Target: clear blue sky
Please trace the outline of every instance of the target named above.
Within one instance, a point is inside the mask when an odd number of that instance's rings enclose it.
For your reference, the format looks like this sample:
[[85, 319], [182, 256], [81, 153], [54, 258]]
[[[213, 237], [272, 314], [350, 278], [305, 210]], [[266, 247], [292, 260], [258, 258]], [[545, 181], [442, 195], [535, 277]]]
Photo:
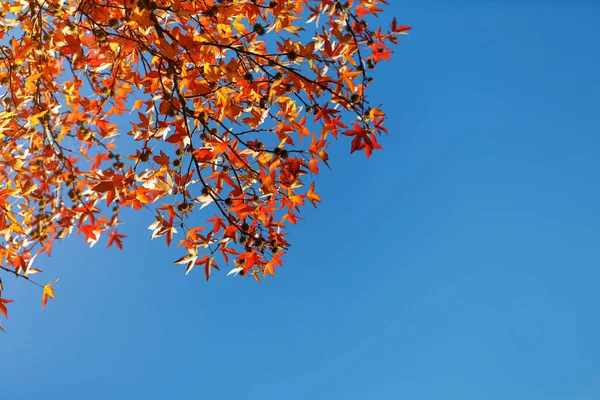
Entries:
[[89, 250], [77, 238], [56, 248], [52, 259], [36, 261], [48, 280], [60, 275], [56, 298], [42, 313], [38, 288], [11, 283], [4, 295], [16, 299], [5, 326], [10, 333], [0, 336], [0, 399], [265, 399], [438, 399], [583, 400], [600, 398], [600, 325], [598, 318], [600, 270], [600, 54], [599, 1], [503, 2], [394, 1], [382, 19], [391, 20], [392, 15], [415, 28], [398, 49], [393, 63], [378, 70], [372, 99], [385, 105], [392, 135], [381, 141], [386, 148], [367, 160], [362, 154], [348, 155], [349, 141], [339, 144], [332, 171], [326, 171], [317, 183], [324, 201], [318, 210], [307, 210], [304, 221], [294, 230], [286, 266], [260, 285], [216, 273], [207, 284], [201, 271], [185, 277], [182, 267], [170, 264], [179, 252], [147, 239], [149, 220], [130, 221], [124, 228], [129, 237], [124, 252], [99, 246]]

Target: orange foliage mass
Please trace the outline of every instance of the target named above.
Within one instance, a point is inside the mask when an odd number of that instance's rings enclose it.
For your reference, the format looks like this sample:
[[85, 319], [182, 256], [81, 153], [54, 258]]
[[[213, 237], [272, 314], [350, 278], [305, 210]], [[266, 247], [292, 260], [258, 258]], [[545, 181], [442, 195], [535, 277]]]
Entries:
[[[186, 252], [176, 263], [187, 265], [187, 273], [196, 265], [203, 266], [206, 280], [217, 266], [216, 257], [235, 264], [233, 273], [258, 279], [268, 274], [273, 275], [287, 249], [286, 226], [297, 222], [301, 205], [322, 201], [309, 179], [319, 172], [319, 164], [328, 162], [327, 142], [341, 134], [351, 137], [351, 151], [364, 150], [367, 156], [380, 147], [376, 137], [385, 131], [383, 111], [369, 104], [365, 93], [372, 79], [368, 76], [380, 61], [390, 59], [390, 45], [411, 28], [393, 22], [385, 29], [375, 23], [384, 17], [384, 0], [187, 0], [2, 0], [0, 12], [0, 206], [0, 271], [31, 279], [33, 258], [41, 252], [50, 253], [53, 245], [74, 231], [92, 246], [105, 234], [109, 246], [123, 247], [125, 236], [117, 231], [122, 208], [156, 210], [155, 220], [150, 227], [152, 239], [163, 237], [169, 246], [174, 239]], [[206, 206], [211, 229], [199, 225], [196, 216]], [[55, 295], [51, 284], [43, 286], [43, 305]], [[8, 299], [1, 298], [0, 311], [6, 318]]]

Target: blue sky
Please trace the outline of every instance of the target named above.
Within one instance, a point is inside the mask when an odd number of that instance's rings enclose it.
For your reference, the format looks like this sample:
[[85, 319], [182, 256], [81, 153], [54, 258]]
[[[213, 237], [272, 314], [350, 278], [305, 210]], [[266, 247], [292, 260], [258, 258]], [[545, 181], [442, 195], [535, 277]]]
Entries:
[[583, 400], [600, 398], [599, 294], [600, 178], [600, 57], [598, 53], [600, 3], [591, 1], [515, 2], [393, 2], [382, 18], [397, 16], [399, 21], [416, 27], [397, 50], [393, 63], [378, 69], [372, 99], [385, 105], [391, 135], [381, 140], [386, 149], [367, 160], [362, 154], [348, 155], [349, 142], [337, 143], [331, 171], [325, 171], [317, 183], [324, 201], [318, 210], [306, 210], [304, 221], [292, 232], [293, 247], [282, 270], [259, 285], [215, 273], [207, 284], [201, 271], [185, 276], [182, 268], [171, 263], [180, 253], [147, 239], [149, 220], [129, 220], [123, 231], [129, 235], [124, 252], [99, 246], [89, 250], [76, 238], [56, 248], [51, 259], [36, 261], [48, 280], [60, 275], [56, 299], [42, 312], [38, 287], [11, 284], [3, 295], [18, 300], [10, 307], [10, 320], [4, 323], [9, 333], [0, 337], [0, 399], [32, 399], [230, 399], [554, 399]]

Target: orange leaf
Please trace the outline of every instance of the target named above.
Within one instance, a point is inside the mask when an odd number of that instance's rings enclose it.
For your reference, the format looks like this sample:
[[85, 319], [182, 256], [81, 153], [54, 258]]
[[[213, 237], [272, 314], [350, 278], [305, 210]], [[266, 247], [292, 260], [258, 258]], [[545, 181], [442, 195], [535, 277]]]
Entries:
[[321, 199], [319, 195], [315, 193], [314, 194], [315, 183], [313, 182], [310, 187], [309, 191], [307, 194], [308, 199], [310, 200], [314, 207], [316, 207], [316, 202], [321, 202]]

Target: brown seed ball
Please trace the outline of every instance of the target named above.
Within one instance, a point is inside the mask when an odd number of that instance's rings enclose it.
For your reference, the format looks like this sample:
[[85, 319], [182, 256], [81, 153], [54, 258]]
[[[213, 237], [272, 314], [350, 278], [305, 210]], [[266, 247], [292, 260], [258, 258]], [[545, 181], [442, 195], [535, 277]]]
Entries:
[[265, 33], [265, 27], [259, 23], [255, 23], [253, 27], [253, 31], [259, 35], [260, 36], [264, 35]]
[[298, 58], [298, 54], [296, 52], [292, 51], [291, 51], [287, 53], [287, 55], [288, 59], [293, 62], [294, 61]]

